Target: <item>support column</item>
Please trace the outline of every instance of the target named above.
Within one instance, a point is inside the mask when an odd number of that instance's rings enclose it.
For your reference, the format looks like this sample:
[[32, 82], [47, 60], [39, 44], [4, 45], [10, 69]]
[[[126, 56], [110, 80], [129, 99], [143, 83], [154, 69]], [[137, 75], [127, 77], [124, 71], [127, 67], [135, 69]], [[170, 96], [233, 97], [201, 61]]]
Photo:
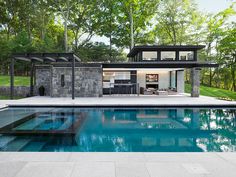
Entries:
[[75, 95], [75, 87], [74, 89], [75, 86], [75, 82], [74, 84], [75, 78], [75, 58], [73, 55], [72, 60], [72, 98], [74, 101]]
[[10, 99], [14, 99], [14, 58], [11, 58], [10, 73]]
[[191, 91], [191, 97], [199, 97], [200, 93], [200, 70], [202, 69], [198, 68], [192, 68], [191, 71], [191, 88], [192, 86]]
[[185, 88], [184, 81], [184, 70], [179, 70], [176, 72], [177, 82], [177, 92], [180, 93], [184, 93], [184, 86]]
[[30, 96], [33, 96], [34, 90], [34, 64], [31, 60], [31, 64], [30, 77]]

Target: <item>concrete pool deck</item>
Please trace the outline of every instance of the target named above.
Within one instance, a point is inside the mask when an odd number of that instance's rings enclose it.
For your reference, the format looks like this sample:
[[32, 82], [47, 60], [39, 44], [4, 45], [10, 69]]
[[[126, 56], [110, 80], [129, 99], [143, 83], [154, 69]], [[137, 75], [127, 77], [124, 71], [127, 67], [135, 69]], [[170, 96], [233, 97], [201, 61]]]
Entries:
[[42, 97], [38, 96], [26, 98], [18, 100], [0, 100], [0, 106], [4, 107], [5, 106], [184, 106], [223, 106], [236, 107], [236, 101], [229, 101], [219, 100], [215, 98], [211, 97], [201, 96], [198, 98], [193, 98], [187, 95], [175, 95], [171, 96], [106, 96], [97, 98], [91, 97], [76, 98], [74, 101], [70, 98], [60, 98]]
[[173, 176], [182, 177], [235, 177], [236, 173], [235, 169], [236, 165], [236, 153], [66, 153], [61, 152], [47, 153], [41, 152], [34, 153], [16, 152], [8, 153], [2, 152], [0, 155], [0, 176], [3, 177], [175, 177]]

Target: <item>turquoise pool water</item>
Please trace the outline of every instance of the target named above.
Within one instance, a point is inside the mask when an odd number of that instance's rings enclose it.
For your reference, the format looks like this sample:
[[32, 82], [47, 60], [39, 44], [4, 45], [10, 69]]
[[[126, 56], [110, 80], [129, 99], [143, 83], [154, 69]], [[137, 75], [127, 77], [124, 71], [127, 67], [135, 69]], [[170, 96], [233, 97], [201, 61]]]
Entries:
[[59, 108], [49, 107], [47, 108], [11, 108], [0, 111], [0, 151], [21, 151], [72, 152], [207, 152], [236, 151], [236, 109], [216, 108]]

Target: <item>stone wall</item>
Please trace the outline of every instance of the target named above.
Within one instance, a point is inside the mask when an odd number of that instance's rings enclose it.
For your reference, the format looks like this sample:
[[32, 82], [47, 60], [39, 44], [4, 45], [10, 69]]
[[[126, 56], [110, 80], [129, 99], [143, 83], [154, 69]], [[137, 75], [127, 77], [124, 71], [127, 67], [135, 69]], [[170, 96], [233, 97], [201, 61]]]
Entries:
[[[14, 96], [22, 97], [26, 97], [30, 95], [30, 87], [26, 86], [14, 86]], [[10, 96], [10, 86], [1, 86], [0, 89], [0, 95], [5, 96]]]
[[[102, 90], [103, 92], [102, 85], [102, 68], [100, 67], [76, 67], [75, 70], [75, 97], [98, 97], [102, 96]], [[70, 67], [53, 67], [52, 72], [52, 97], [71, 97], [72, 91], [72, 71]], [[64, 76], [64, 85], [62, 79]]]
[[200, 69], [198, 68], [192, 68], [191, 71], [191, 87], [192, 85], [191, 96], [194, 97], [199, 97], [200, 93]]
[[51, 67], [49, 66], [38, 66], [40, 67], [36, 67], [35, 74], [35, 82], [34, 93], [35, 95], [39, 95], [39, 91], [38, 91], [40, 86], [44, 86], [45, 90], [45, 94], [46, 96], [50, 96], [51, 95], [50, 90], [51, 92]]

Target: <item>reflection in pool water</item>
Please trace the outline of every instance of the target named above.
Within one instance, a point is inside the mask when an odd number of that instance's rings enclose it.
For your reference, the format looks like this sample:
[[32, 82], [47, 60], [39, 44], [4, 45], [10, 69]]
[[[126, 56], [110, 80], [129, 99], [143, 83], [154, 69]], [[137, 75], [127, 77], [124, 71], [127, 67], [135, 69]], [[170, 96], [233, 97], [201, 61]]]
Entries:
[[159, 108], [131, 108], [127, 109], [115, 108], [53, 108], [12, 108], [0, 112], [0, 151], [80, 151], [93, 152], [97, 151], [104, 152], [174, 152], [231, 151], [236, 151], [236, 125], [236, 109], [186, 108], [171, 108], [167, 109]]

